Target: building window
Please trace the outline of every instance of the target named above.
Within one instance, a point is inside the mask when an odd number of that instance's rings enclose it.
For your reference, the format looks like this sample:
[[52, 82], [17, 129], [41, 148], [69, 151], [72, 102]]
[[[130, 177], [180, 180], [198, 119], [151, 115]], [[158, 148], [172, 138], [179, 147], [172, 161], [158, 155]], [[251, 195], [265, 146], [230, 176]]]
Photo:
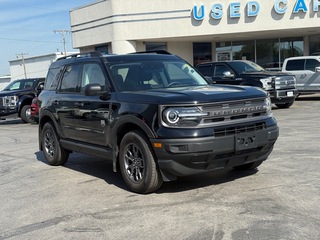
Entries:
[[310, 50], [310, 55], [316, 56], [320, 56], [320, 35], [312, 35], [314, 36], [310, 36], [310, 47], [309, 52]]
[[152, 51], [150, 52], [154, 51], [165, 50], [165, 51], [167, 50], [167, 46], [166, 43], [159, 43], [151, 42], [147, 42], [146, 45], [146, 51]]
[[303, 56], [303, 39], [302, 37], [300, 38], [286, 38], [280, 39], [280, 47], [279, 45], [280, 53], [280, 62], [283, 63], [283, 62], [286, 58], [299, 56]]
[[233, 60], [249, 60], [254, 62], [255, 60], [255, 45], [253, 40], [251, 41], [245, 41], [233, 42], [232, 46]]
[[103, 45], [105, 46], [99, 46], [95, 47], [95, 51], [101, 52], [103, 54], [108, 54], [109, 52], [109, 50], [108, 45]]
[[193, 62], [194, 66], [195, 66], [200, 63], [204, 62], [208, 62], [212, 60], [212, 50], [211, 43], [193, 43]]

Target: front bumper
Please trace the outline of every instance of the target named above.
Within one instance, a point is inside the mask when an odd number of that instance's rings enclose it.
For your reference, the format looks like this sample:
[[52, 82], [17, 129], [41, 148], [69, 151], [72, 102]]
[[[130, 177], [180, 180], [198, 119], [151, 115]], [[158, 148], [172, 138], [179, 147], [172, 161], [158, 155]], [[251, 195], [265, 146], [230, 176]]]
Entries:
[[154, 148], [154, 151], [158, 160], [158, 164], [163, 177], [164, 181], [168, 181], [175, 180], [179, 176], [185, 176], [197, 174], [219, 169], [230, 168], [252, 162], [266, 160], [273, 148], [273, 146], [279, 134], [279, 128], [275, 125], [261, 130], [249, 132], [232, 134], [231, 135], [215, 137], [208, 137], [188, 139], [154, 139], [150, 141], [153, 143], [161, 143], [163, 147], [161, 148]]
[[269, 92], [272, 103], [293, 103], [298, 94], [298, 90], [296, 89], [286, 89], [284, 90], [279, 90], [271, 92]]

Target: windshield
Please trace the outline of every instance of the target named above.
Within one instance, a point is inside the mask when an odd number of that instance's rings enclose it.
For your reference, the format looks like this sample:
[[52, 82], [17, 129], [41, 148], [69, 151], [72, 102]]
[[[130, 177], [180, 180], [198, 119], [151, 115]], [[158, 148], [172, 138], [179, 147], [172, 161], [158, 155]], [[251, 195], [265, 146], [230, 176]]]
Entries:
[[265, 71], [265, 69], [255, 63], [254, 63], [250, 61], [233, 61], [235, 62], [230, 62], [230, 64], [236, 71], [236, 72], [240, 73], [255, 72], [260, 72]]
[[204, 78], [195, 71], [195, 69], [188, 64], [184, 62], [180, 61], [149, 61], [147, 62], [131, 62], [110, 64], [109, 66], [111, 70], [115, 84], [118, 90], [123, 91], [137, 91], [150, 89], [171, 88], [176, 87], [180, 87], [204, 85], [208, 84]]
[[7, 85], [3, 90], [4, 91], [12, 91], [24, 89], [31, 88], [33, 87], [34, 83], [35, 80], [18, 80], [13, 82], [12, 82]]

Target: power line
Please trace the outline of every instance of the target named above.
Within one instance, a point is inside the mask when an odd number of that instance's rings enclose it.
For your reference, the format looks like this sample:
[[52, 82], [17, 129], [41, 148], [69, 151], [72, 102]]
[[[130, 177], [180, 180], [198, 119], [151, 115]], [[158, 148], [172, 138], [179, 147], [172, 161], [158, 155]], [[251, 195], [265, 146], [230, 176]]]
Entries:
[[72, 31], [66, 30], [54, 30], [54, 33], [58, 33], [57, 32], [62, 36], [62, 39], [64, 47], [64, 55], [66, 56], [67, 51], [66, 48], [66, 33], [70, 33]]

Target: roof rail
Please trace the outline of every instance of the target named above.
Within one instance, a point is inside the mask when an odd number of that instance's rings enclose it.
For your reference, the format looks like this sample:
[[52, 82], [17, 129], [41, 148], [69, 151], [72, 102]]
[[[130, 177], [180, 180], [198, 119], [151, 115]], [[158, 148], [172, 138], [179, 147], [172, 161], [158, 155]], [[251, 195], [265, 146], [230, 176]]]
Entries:
[[57, 59], [57, 61], [60, 60], [74, 58], [79, 58], [94, 57], [100, 57], [103, 55], [100, 52], [96, 51], [92, 52], [86, 52], [74, 54], [62, 57]]
[[134, 52], [129, 54], [143, 54], [148, 53], [146, 54], [150, 53], [157, 54], [161, 54], [172, 55], [172, 54], [165, 50], [156, 50], [152, 51], [148, 51]]

